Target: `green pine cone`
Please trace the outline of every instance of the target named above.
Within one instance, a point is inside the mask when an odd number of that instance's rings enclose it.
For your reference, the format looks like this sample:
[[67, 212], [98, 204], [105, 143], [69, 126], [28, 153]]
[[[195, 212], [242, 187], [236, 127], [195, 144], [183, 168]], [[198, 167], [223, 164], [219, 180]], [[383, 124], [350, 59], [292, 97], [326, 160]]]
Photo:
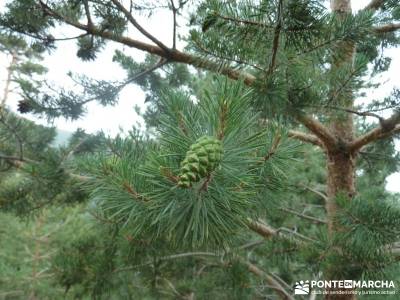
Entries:
[[195, 182], [199, 181], [217, 168], [221, 161], [223, 154], [223, 149], [221, 141], [214, 137], [208, 136], [203, 136], [198, 139], [190, 148], [186, 155], [185, 159], [181, 162], [181, 166], [179, 180], [178, 185], [184, 188], [188, 188]]

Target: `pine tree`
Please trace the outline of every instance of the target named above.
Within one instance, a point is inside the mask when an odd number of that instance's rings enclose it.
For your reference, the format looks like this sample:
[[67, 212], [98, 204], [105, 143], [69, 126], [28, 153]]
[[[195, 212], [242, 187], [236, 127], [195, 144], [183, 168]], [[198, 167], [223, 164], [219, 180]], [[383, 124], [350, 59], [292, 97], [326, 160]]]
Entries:
[[[58, 40], [49, 33], [59, 22], [83, 31], [78, 38], [78, 56], [84, 60], [93, 60], [108, 40], [152, 54], [144, 66], [117, 53], [116, 60], [126, 67], [130, 78], [124, 83], [97, 82], [81, 77], [85, 97], [79, 97], [64, 91], [56, 98], [46, 94], [28, 101], [34, 112], [74, 118], [82, 114], [84, 104], [94, 99], [103, 104], [114, 104], [119, 90], [126, 84], [143, 78], [152, 83], [138, 83], [147, 89], [159, 77], [148, 74], [176, 62], [219, 75], [191, 88], [192, 96], [179, 91], [154, 92], [158, 116], [156, 140], [132, 134], [127, 140], [117, 139], [113, 150], [80, 159], [75, 168], [85, 175], [91, 200], [100, 217], [140, 240], [168, 250], [183, 249], [187, 256], [221, 258], [220, 266], [229, 265], [235, 279], [248, 285], [247, 271], [262, 277], [279, 298], [292, 299], [290, 285], [300, 276], [330, 280], [372, 278], [385, 278], [385, 272], [398, 279], [396, 247], [399, 237], [399, 207], [395, 197], [384, 191], [384, 178], [397, 169], [398, 162], [392, 139], [400, 132], [399, 93], [397, 89], [388, 97], [363, 106], [354, 104], [363, 88], [378, 87], [370, 83], [373, 77], [388, 70], [390, 63], [383, 50], [399, 44], [399, 2], [373, 0], [357, 13], [352, 12], [350, 0], [332, 0], [330, 11], [317, 1], [221, 1], [207, 0], [192, 6], [191, 30], [186, 49], [182, 51], [176, 48], [177, 17], [190, 1], [168, 1], [174, 27], [171, 46], [165, 45], [137, 22], [136, 14], [156, 9], [157, 3], [132, 4], [130, 8], [118, 0], [106, 1], [12, 1], [0, 19], [0, 25], [10, 31], [35, 38], [44, 49]], [[162, 271], [162, 262], [181, 258], [177, 255], [155, 255], [154, 260], [143, 264], [153, 267], [153, 288], [166, 285], [183, 299], [205, 291], [195, 285], [176, 288]], [[292, 140], [300, 140], [311, 155], [308, 165], [298, 166], [299, 176], [287, 170], [291, 160], [302, 157]], [[268, 240], [243, 244], [248, 229]], [[179, 282], [200, 280], [181, 271], [180, 275], [168, 274]], [[325, 299], [355, 299], [354, 294], [336, 294], [332, 289]], [[128, 37], [129, 28], [137, 29], [149, 42]], [[324, 185], [322, 191], [303, 182], [302, 174], [307, 174], [307, 179]], [[305, 188], [319, 197], [311, 200], [298, 192]], [[378, 112], [391, 109], [392, 116], [384, 119]], [[367, 116], [378, 121], [372, 125], [364, 121]], [[109, 266], [100, 269], [104, 274], [114, 269]], [[136, 260], [150, 254], [137, 252]], [[250, 291], [256, 295], [261, 289], [255, 288]], [[299, 210], [303, 204], [309, 212]], [[305, 225], [306, 219], [315, 225]], [[325, 163], [326, 175], [321, 170]], [[377, 159], [381, 151], [384, 158]], [[289, 224], [297, 225], [289, 230]], [[277, 252], [281, 255], [265, 255]], [[324, 205], [325, 212], [318, 205]]]
[[[10, 59], [0, 109], [0, 206], [5, 211], [11, 211], [24, 216], [36, 211], [48, 204], [58, 202], [78, 201], [83, 199], [83, 195], [74, 184], [74, 179], [65, 172], [64, 168], [69, 152], [74, 147], [73, 143], [63, 149], [58, 149], [52, 145], [56, 133], [55, 128], [50, 128], [39, 125], [22, 117], [11, 111], [10, 106], [16, 106], [9, 103], [19, 96], [27, 94], [37, 95], [43, 86], [43, 78], [39, 78], [48, 72], [41, 62], [44, 49], [35, 44], [30, 45], [20, 37], [3, 31], [0, 35], [0, 47], [1, 53]], [[32, 111], [32, 107], [28, 99], [18, 99], [18, 112], [25, 113]]]

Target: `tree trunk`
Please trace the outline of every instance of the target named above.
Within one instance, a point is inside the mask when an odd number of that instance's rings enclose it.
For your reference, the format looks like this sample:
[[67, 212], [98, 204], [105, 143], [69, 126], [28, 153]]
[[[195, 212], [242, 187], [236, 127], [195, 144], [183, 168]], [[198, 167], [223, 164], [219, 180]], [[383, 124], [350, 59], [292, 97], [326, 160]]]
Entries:
[[[355, 193], [355, 154], [348, 150], [347, 144], [353, 140], [354, 136], [354, 125], [352, 115], [347, 113], [334, 112], [329, 117], [329, 126], [332, 133], [338, 141], [336, 147], [331, 147], [326, 151], [327, 161], [327, 199], [326, 206], [328, 226], [328, 231], [331, 238], [338, 232], [345, 230], [336, 224], [335, 219], [340, 209], [337, 204], [337, 197], [346, 197], [350, 202]], [[339, 59], [333, 60], [332, 65], [332, 72], [339, 68], [351, 66], [353, 63], [355, 52], [355, 43], [343, 41], [338, 44]], [[355, 279], [353, 278], [344, 278], [346, 273], [346, 265], [331, 264], [325, 271], [325, 280], [338, 280]], [[351, 0], [331, 0], [331, 9], [339, 18], [344, 17], [351, 13]], [[324, 298], [328, 300], [352, 300], [357, 298], [352, 294], [341, 294], [341, 292], [349, 292], [349, 289], [332, 288], [327, 290], [328, 294]], [[353, 96], [351, 92], [345, 92], [334, 99], [336, 105], [351, 109], [353, 108]], [[334, 251], [339, 254], [342, 250], [338, 247]]]
[[2, 108], [5, 108], [6, 102], [7, 101], [10, 90], [11, 79], [12, 79], [13, 68], [17, 62], [17, 57], [16, 53], [12, 52], [11, 54], [12, 58], [10, 64], [7, 69], [7, 76], [4, 89], [3, 97], [1, 101], [0, 108], [0, 113]]

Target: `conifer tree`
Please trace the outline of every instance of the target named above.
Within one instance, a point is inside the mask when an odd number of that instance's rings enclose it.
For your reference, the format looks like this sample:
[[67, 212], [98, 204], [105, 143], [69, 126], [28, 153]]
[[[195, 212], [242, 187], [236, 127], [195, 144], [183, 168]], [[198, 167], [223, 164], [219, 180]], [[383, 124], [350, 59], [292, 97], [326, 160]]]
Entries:
[[[219, 75], [203, 82], [199, 88], [189, 85], [191, 96], [181, 90], [154, 92], [159, 115], [155, 140], [133, 134], [127, 139], [117, 139], [111, 150], [77, 160], [76, 169], [86, 176], [86, 187], [99, 218], [129, 235], [136, 260], [149, 257], [148, 249], [187, 250], [177, 255], [156, 255], [141, 267], [152, 266], [153, 288], [167, 285], [174, 294], [186, 299], [202, 293], [195, 275], [177, 271], [178, 275], [163, 269], [163, 262], [188, 257], [207, 258], [211, 263], [237, 271], [234, 277], [237, 283], [249, 284], [248, 271], [262, 278], [270, 290], [283, 299], [292, 299], [290, 285], [300, 278], [334, 280], [397, 277], [400, 209], [395, 197], [383, 190], [385, 176], [397, 170], [398, 161], [393, 142], [400, 129], [399, 92], [396, 88], [389, 97], [364, 105], [356, 105], [355, 100], [364, 88], [379, 87], [371, 84], [373, 77], [388, 70], [390, 63], [383, 50], [399, 45], [399, 2], [394, 0], [373, 0], [358, 12], [352, 12], [351, 0], [332, 0], [330, 10], [315, 0], [289, 1], [223, 1], [207, 0], [196, 3], [185, 1], [165, 1], [174, 21], [170, 46], [162, 42], [137, 21], [137, 14], [158, 9], [158, 2], [147, 1], [140, 4], [127, 1], [11, 1], [0, 19], [0, 27], [33, 38], [45, 49], [58, 40], [50, 32], [60, 24], [81, 30], [82, 34], [77, 37], [78, 55], [82, 60], [92, 60], [108, 41], [148, 52], [150, 56], [142, 65], [118, 52], [115, 59], [128, 70], [129, 77], [125, 83], [97, 82], [81, 77], [84, 93], [82, 98], [64, 91], [55, 97], [47, 94], [27, 100], [32, 112], [75, 118], [82, 113], [85, 102], [97, 100], [102, 104], [113, 104], [120, 89], [129, 82], [136, 82], [148, 89], [150, 84], [139, 80], [160, 78], [149, 73], [176, 63], [187, 65]], [[188, 4], [194, 13], [190, 21], [191, 30], [185, 50], [177, 50], [177, 18]], [[288, 170], [291, 160], [303, 158], [294, 140], [304, 143], [305, 152], [313, 153], [309, 164], [295, 167], [309, 175], [307, 183]], [[355, 295], [336, 288], [328, 290], [327, 299], [354, 299]], [[103, 274], [118, 273], [122, 269], [107, 265], [96, 270]], [[244, 242], [249, 231], [262, 236], [265, 240]], [[135, 29], [145, 37], [146, 41], [129, 37], [129, 29]], [[306, 189], [318, 196], [317, 200], [299, 195], [299, 189]], [[191, 281], [193, 285], [177, 287], [168, 279], [168, 275], [181, 283]], [[256, 287], [246, 292], [266, 297], [263, 290]], [[111, 249], [109, 258], [122, 257], [116, 249]], [[199, 274], [202, 267], [196, 259], [193, 267]], [[389, 110], [393, 114], [385, 119], [379, 112]], [[364, 122], [367, 116], [378, 121], [372, 124]], [[324, 186], [322, 190], [313, 186], [316, 181]], [[327, 169], [321, 172], [321, 160]], [[380, 151], [386, 156], [379, 160]], [[128, 272], [136, 266], [128, 265]]]
[[[22, 117], [11, 110], [11, 101], [19, 100], [18, 111], [22, 113], [27, 113], [32, 109], [28, 100], [23, 97], [27, 94], [38, 95], [42, 89], [44, 80], [42, 76], [48, 71], [41, 63], [44, 48], [35, 43], [29, 45], [25, 40], [11, 33], [0, 31], [0, 52], [9, 59], [0, 109], [0, 206], [5, 211], [11, 211], [24, 216], [49, 204], [57, 202], [79, 201], [84, 198], [84, 193], [80, 192], [73, 184], [75, 180], [65, 172], [64, 166], [78, 145], [78, 141], [74, 140], [63, 148], [57, 148], [52, 144], [56, 135], [55, 129], [39, 125]], [[92, 137], [92, 149], [101, 137]], [[87, 151], [90, 149], [81, 149], [81, 153]], [[80, 136], [76, 133], [76, 140]]]

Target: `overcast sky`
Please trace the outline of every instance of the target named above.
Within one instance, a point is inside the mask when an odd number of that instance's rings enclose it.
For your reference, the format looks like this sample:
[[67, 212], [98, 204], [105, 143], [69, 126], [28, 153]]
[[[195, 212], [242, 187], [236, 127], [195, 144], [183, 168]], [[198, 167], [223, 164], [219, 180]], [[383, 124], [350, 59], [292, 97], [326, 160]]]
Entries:
[[[126, 74], [117, 64], [112, 62], [112, 57], [115, 49], [120, 49], [139, 60], [144, 59], [144, 53], [110, 43], [98, 56], [94, 62], [82, 62], [76, 56], [77, 47], [75, 41], [63, 41], [58, 43], [58, 49], [51, 54], [45, 57], [44, 64], [49, 70], [47, 77], [50, 83], [55, 86], [72, 87], [71, 82], [66, 75], [68, 71], [79, 74], [84, 74], [89, 77], [113, 81], [125, 79]], [[87, 106], [88, 113], [79, 120], [71, 122], [63, 119], [56, 119], [53, 125], [64, 130], [73, 131], [79, 128], [83, 128], [88, 132], [95, 132], [101, 130], [110, 135], [114, 135], [120, 131], [129, 130], [133, 125], [142, 124], [142, 119], [135, 113], [134, 106], [140, 106], [143, 112], [145, 108], [144, 101], [144, 93], [134, 85], [129, 85], [121, 92], [119, 103], [113, 107], [103, 107], [93, 103]], [[367, 91], [367, 99], [381, 99], [389, 94], [395, 85], [399, 86], [398, 81], [398, 70], [400, 70], [400, 49], [389, 49], [387, 53], [393, 58], [391, 69], [378, 79], [383, 83], [379, 89]], [[171, 45], [172, 39], [172, 23], [171, 12], [161, 11], [151, 18], [141, 18], [142, 25], [150, 32], [167, 45]], [[5, 71], [10, 59], [0, 54], [0, 91], [3, 91], [3, 87], [5, 75]], [[388, 179], [388, 189], [394, 191], [400, 191], [400, 174], [396, 173]], [[68, 37], [77, 35], [78, 31], [67, 28], [57, 35], [57, 37]], [[353, 9], [357, 10], [365, 6], [370, 0], [353, 0]], [[15, 110], [18, 98], [10, 97], [8, 105]], [[133, 30], [128, 35], [145, 41], [145, 39]], [[29, 116], [31, 118], [42, 124], [47, 125], [46, 121]], [[180, 20], [180, 31], [184, 30], [185, 20]], [[365, 101], [365, 98], [358, 101]]]

